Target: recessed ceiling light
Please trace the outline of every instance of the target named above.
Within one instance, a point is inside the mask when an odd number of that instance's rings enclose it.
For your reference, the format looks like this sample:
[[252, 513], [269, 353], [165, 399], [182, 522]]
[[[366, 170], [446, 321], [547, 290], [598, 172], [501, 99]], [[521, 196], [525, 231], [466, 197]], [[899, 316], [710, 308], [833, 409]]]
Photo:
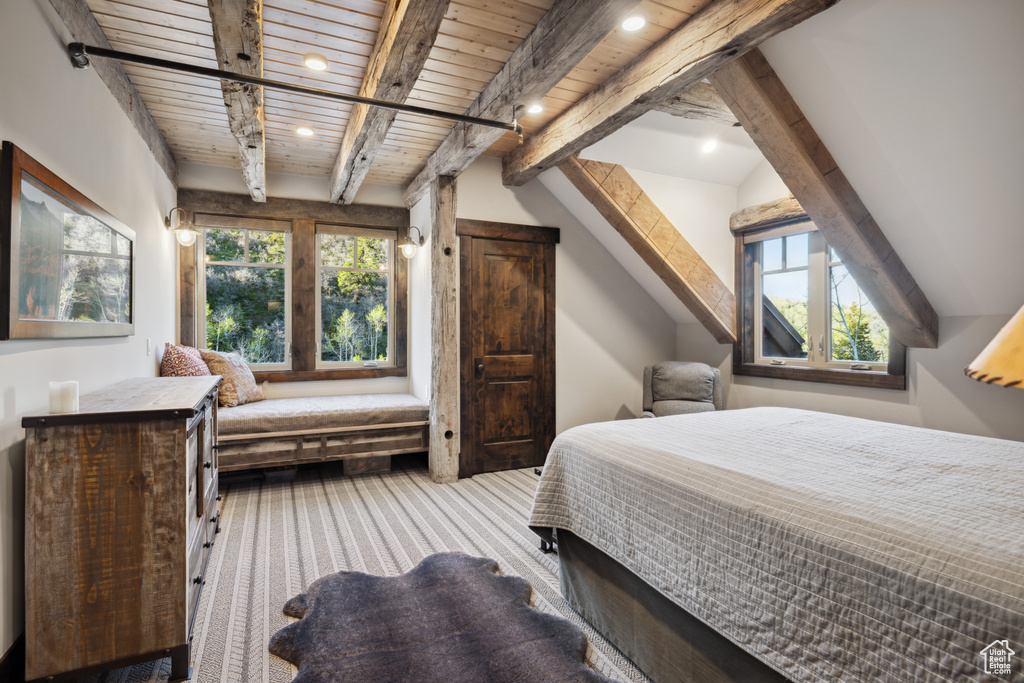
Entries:
[[622, 28], [626, 31], [630, 31], [630, 32], [638, 30], [644, 26], [646, 22], [645, 18], [643, 16], [635, 15], [629, 17], [622, 22]]
[[709, 153], [716, 149], [717, 145], [717, 140], [713, 139], [709, 139], [702, 147], [702, 151], [705, 153]]
[[314, 129], [308, 126], [298, 126], [296, 129], [296, 133], [301, 136], [306, 137], [313, 136], [315, 132]]
[[543, 106], [539, 103], [534, 103], [527, 108], [527, 113], [531, 114], [535, 114], [539, 113], [543, 111]]
[[328, 63], [327, 59], [322, 55], [314, 53], [305, 54], [303, 59], [305, 66], [313, 70], [322, 71], [327, 69]]

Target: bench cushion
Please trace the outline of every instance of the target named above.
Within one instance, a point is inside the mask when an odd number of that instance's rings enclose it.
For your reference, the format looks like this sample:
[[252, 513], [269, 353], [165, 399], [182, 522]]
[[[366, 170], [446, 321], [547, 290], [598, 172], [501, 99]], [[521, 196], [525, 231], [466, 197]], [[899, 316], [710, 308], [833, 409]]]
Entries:
[[427, 403], [409, 394], [361, 394], [359, 395], [275, 398], [228, 408], [221, 408], [218, 413], [218, 432], [222, 435], [253, 434], [276, 432], [285, 432], [383, 424], [428, 421], [430, 408]]

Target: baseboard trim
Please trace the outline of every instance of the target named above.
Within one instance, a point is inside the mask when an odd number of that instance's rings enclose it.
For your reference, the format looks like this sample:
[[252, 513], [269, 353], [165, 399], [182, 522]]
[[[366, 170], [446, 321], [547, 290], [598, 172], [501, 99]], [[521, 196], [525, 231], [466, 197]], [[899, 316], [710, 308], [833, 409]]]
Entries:
[[25, 679], [25, 634], [21, 633], [0, 660], [0, 681], [8, 681], [11, 683], [24, 683]]

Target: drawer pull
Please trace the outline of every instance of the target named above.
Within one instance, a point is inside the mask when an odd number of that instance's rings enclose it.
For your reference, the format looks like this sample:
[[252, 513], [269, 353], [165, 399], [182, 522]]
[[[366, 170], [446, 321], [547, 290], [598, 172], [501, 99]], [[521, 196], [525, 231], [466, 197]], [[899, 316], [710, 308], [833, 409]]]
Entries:
[[216, 496], [216, 501], [221, 501], [222, 497], [221, 493]]
[[205, 469], [209, 469], [212, 467], [212, 463], [208, 461], [206, 462], [204, 462], [204, 467]]
[[202, 577], [203, 576], [199, 575], [193, 579], [193, 583], [197, 585], [198, 585], [202, 583]]
[[208, 542], [210, 541], [203, 543], [203, 548], [209, 548], [212, 546], [212, 542]]

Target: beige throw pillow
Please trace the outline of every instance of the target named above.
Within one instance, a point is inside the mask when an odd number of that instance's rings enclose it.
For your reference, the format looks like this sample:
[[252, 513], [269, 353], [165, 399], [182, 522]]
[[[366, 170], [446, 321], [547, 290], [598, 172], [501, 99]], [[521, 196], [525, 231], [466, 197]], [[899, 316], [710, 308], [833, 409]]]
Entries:
[[264, 398], [260, 389], [251, 371], [245, 362], [237, 352], [228, 353], [206, 350], [201, 350], [202, 357], [212, 374], [222, 376], [223, 380], [219, 388], [219, 403], [225, 407], [231, 407], [261, 400]]

